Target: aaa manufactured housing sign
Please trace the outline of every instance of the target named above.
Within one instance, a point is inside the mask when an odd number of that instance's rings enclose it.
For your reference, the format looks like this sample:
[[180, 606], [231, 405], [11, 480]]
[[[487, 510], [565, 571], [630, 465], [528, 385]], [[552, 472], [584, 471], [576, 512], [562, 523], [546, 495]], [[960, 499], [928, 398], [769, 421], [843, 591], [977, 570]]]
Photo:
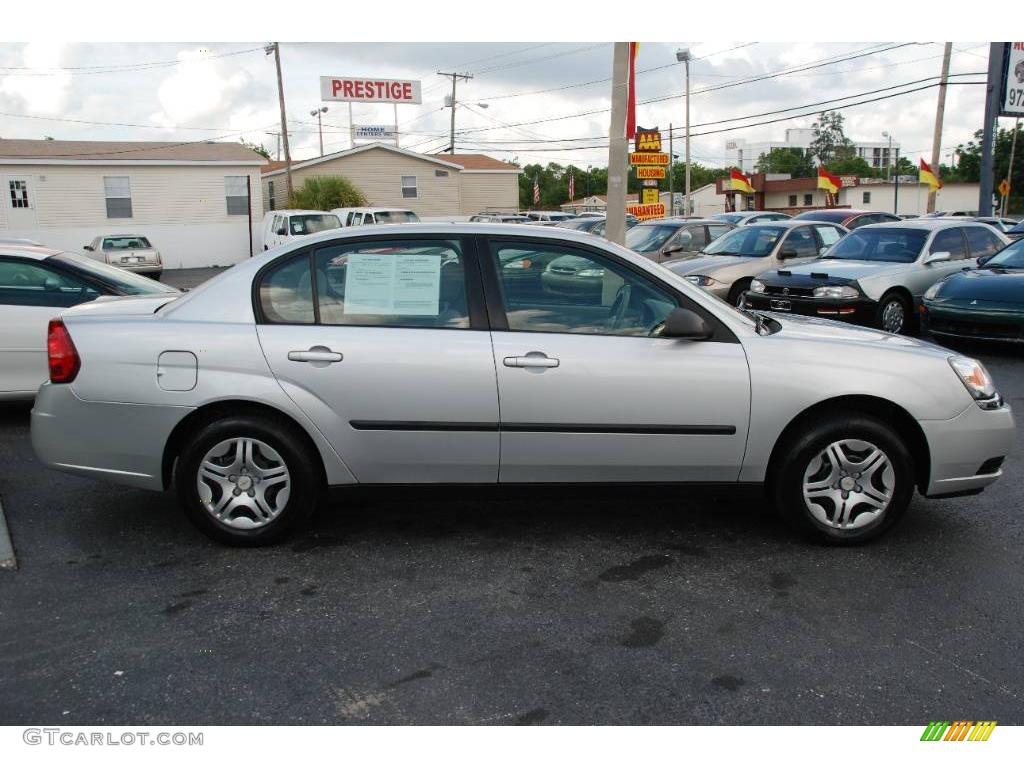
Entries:
[[636, 179], [662, 179], [666, 178], [666, 168], [663, 166], [636, 166]]
[[422, 104], [421, 81], [382, 79], [377, 78], [321, 76], [320, 80], [322, 101], [372, 102], [380, 102], [402, 104]]
[[634, 152], [629, 154], [629, 164], [634, 166], [647, 165], [668, 165], [669, 161], [668, 153], [656, 152]]

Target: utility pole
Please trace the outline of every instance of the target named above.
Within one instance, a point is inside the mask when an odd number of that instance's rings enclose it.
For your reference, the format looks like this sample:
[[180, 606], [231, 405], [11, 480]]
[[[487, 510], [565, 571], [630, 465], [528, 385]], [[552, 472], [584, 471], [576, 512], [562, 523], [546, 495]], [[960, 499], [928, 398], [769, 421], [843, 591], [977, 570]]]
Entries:
[[685, 182], [684, 215], [691, 215], [691, 166], [690, 143], [690, 66], [691, 54], [689, 49], [679, 49], [676, 55], [678, 61], [684, 62], [685, 69]]
[[609, 241], [620, 245], [624, 245], [626, 225], [625, 214], [628, 141], [625, 134], [628, 95], [629, 43], [617, 41], [614, 45], [613, 60], [611, 110], [609, 137], [608, 181], [606, 219], [606, 237]]
[[894, 215], [898, 215], [898, 202], [900, 177], [899, 170], [899, 147], [897, 144], [896, 151], [894, 178], [894, 209], [893, 211]]
[[994, 131], [999, 112], [1000, 87], [1004, 68], [1005, 47], [1003, 42], [991, 42], [990, 45], [983, 133], [979, 197], [979, 216], [992, 216], [992, 202], [994, 183]]
[[1001, 216], [1005, 217], [1007, 214], [1009, 194], [1011, 190], [1010, 186], [1012, 183], [1012, 172], [1015, 154], [1015, 146], [1020, 123], [1019, 116], [1015, 121], [1014, 126], [1006, 178], [1006, 182], [1008, 190], [1002, 201], [1001, 212]]
[[449, 153], [455, 154], [455, 126], [456, 96], [456, 84], [459, 79], [466, 80], [472, 79], [473, 75], [443, 72], [437, 72], [438, 75], [452, 78], [451, 103], [450, 140]]
[[[934, 174], [938, 174], [940, 165], [940, 152], [946, 95], [952, 47], [951, 42], [945, 42], [938, 96], [931, 159], [931, 166]], [[929, 190], [926, 211], [931, 214], [935, 211], [936, 203], [936, 192]]]
[[676, 212], [674, 201], [674, 184], [673, 175], [674, 159], [673, 146], [672, 123], [669, 123], [669, 160], [668, 173], [669, 181], [670, 203], [670, 216], [675, 216]]
[[268, 56], [272, 51], [275, 59], [277, 81], [279, 98], [281, 129], [281, 136], [283, 143], [286, 167], [286, 187], [289, 200], [293, 193], [293, 186], [291, 166], [291, 159], [288, 136], [284, 94], [283, 93], [283, 83], [279, 47], [279, 42], [269, 43], [265, 48], [265, 52]]

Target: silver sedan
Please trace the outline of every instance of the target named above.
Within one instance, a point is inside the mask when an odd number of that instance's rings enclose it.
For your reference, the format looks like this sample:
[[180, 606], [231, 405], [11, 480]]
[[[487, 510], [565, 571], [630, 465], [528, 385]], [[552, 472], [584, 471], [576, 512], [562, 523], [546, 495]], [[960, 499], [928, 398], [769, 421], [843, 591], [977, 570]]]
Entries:
[[1013, 417], [981, 363], [924, 342], [823, 320], [746, 312], [730, 306], [630, 250], [570, 230], [487, 224], [412, 224], [329, 231], [267, 251], [180, 297], [129, 298], [69, 308], [49, 328], [50, 381], [39, 391], [32, 417], [32, 445], [45, 464], [64, 471], [147, 489], [174, 489], [186, 514], [206, 533], [227, 544], [254, 545], [275, 541], [306, 521], [328, 486], [416, 483], [656, 483], [756, 485], [793, 528], [824, 543], [853, 544], [878, 536], [898, 521], [916, 490], [930, 498], [976, 493], [998, 479], [1015, 435]]

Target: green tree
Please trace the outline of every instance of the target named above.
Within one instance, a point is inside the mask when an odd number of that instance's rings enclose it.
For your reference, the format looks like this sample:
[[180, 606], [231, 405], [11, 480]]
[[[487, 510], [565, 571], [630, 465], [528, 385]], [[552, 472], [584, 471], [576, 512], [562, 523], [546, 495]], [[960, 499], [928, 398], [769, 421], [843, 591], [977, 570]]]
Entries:
[[812, 125], [814, 137], [808, 150], [810, 154], [818, 159], [819, 163], [827, 166], [836, 160], [848, 160], [854, 156], [855, 150], [852, 141], [845, 136], [843, 125], [844, 119], [841, 113], [837, 111], [826, 111], [821, 114], [818, 120]]
[[262, 144], [258, 145], [252, 142], [248, 142], [244, 138], [239, 141], [243, 146], [251, 150], [264, 157], [265, 159], [270, 160], [271, 158], [269, 150], [265, 148]]
[[756, 171], [763, 173], [788, 173], [794, 178], [803, 178], [813, 176], [817, 173], [813, 155], [801, 148], [785, 148], [777, 147], [772, 149], [767, 153], [760, 155], [756, 165]]
[[[958, 146], [956, 150], [956, 165], [940, 165], [940, 178], [945, 182], [980, 182], [982, 162], [982, 151], [983, 131], [977, 130], [972, 140]], [[1017, 214], [1024, 213], [1024, 127], [1018, 127], [1013, 173], [1010, 178], [1011, 190], [1008, 206], [1008, 212]], [[1011, 147], [1014, 133], [1013, 129], [999, 129], [994, 137], [993, 160], [995, 187], [1007, 176]]]
[[827, 165], [828, 171], [834, 174], [839, 175], [862, 177], [869, 178], [877, 176], [876, 170], [863, 158], [854, 156], [846, 159], [835, 159]]
[[288, 202], [288, 208], [316, 210], [327, 210], [343, 207], [357, 207], [367, 205], [367, 197], [343, 175], [309, 177], [300, 187], [294, 190]]

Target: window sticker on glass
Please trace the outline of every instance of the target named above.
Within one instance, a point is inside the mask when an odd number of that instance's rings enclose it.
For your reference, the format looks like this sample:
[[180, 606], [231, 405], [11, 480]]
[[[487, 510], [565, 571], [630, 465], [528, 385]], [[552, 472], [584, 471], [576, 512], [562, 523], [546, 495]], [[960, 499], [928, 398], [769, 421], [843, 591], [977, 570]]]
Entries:
[[439, 310], [441, 255], [404, 253], [394, 254], [374, 253], [353, 253], [348, 256], [344, 314], [375, 315], [438, 316]]

